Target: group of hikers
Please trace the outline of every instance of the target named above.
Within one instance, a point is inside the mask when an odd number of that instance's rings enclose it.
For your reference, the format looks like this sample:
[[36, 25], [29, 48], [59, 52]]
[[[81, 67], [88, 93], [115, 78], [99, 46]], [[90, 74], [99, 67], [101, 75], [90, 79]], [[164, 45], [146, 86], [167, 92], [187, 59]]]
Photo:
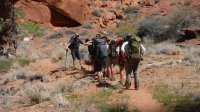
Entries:
[[[139, 76], [138, 67], [140, 62], [143, 58], [143, 53], [144, 55], [145, 50], [144, 46], [140, 43], [142, 42], [140, 37], [136, 36], [126, 35], [126, 36], [122, 38], [118, 37], [115, 39], [110, 39], [106, 36], [101, 36], [100, 34], [96, 34], [96, 36], [90, 40], [91, 39], [86, 39], [84, 43], [80, 38], [79, 34], [75, 34], [77, 35], [72, 36], [66, 47], [66, 51], [67, 51], [71, 50], [71, 54], [73, 59], [73, 64], [75, 68], [75, 60], [78, 59], [82, 70], [83, 68], [82, 61], [79, 50], [80, 44], [83, 44], [88, 47], [89, 57], [90, 64], [91, 64], [93, 68], [93, 72], [98, 76], [98, 81], [102, 83], [103, 77], [107, 77], [110, 81], [115, 81], [115, 75], [114, 66], [117, 65], [119, 66], [120, 74], [120, 84], [124, 86], [128, 90], [131, 86], [131, 74], [133, 71], [134, 77], [134, 85], [136, 90], [140, 89], [139, 88]], [[124, 82], [123, 77], [123, 70], [127, 71], [126, 72], [126, 79]]]

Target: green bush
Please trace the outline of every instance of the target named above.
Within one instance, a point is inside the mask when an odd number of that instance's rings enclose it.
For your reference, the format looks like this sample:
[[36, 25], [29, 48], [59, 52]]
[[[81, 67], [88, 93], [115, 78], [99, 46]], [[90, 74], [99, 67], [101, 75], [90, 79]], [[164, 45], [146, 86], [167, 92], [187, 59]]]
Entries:
[[163, 103], [163, 105], [171, 109], [172, 111], [173, 112], [195, 112], [200, 111], [200, 102], [199, 98], [200, 96], [196, 96], [188, 94], [189, 95], [182, 95], [177, 91], [179, 90], [174, 89], [170, 89], [163, 86], [156, 86], [154, 89], [154, 97], [159, 101]]
[[17, 19], [24, 19], [25, 18], [25, 14], [23, 10], [24, 9], [19, 8], [18, 6], [16, 9], [15, 7], [15, 14]]
[[128, 104], [124, 103], [118, 103], [116, 104], [106, 104], [102, 105], [101, 112], [138, 112], [138, 110], [134, 109], [131, 110], [128, 106]]
[[138, 22], [137, 25], [139, 32], [142, 36], [146, 36], [150, 37], [154, 39], [158, 39], [155, 37], [159, 37], [163, 32], [163, 27], [164, 25], [161, 18], [159, 17], [148, 17]]
[[21, 58], [19, 59], [17, 59], [17, 63], [21, 66], [23, 67], [29, 65], [30, 61], [31, 60]]
[[92, 11], [92, 15], [97, 17], [101, 17], [102, 11], [99, 9], [95, 9]]
[[128, 7], [124, 9], [124, 13], [129, 14], [139, 13], [138, 12], [139, 8], [137, 7]]
[[13, 60], [9, 59], [0, 59], [0, 72], [8, 72], [11, 68], [13, 64]]
[[148, 17], [138, 22], [137, 25], [139, 32], [142, 36], [148, 36], [152, 38], [157, 41], [170, 40], [178, 40], [180, 36], [180, 34], [179, 32], [181, 29], [196, 25], [197, 24], [197, 20], [196, 18], [198, 14], [193, 11], [188, 7], [183, 6], [176, 11], [168, 15], [166, 16], [168, 17], [158, 17], [154, 16], [152, 17]]
[[18, 26], [19, 37], [24, 38], [22, 37], [30, 36], [39, 37], [43, 35], [44, 31], [44, 29], [42, 27], [35, 23], [27, 22], [25, 22], [21, 24]]
[[118, 23], [116, 27], [117, 28], [113, 28], [112, 31], [113, 32], [117, 34], [118, 35], [123, 36], [128, 34], [133, 35], [135, 35], [138, 31], [134, 24], [124, 23]]

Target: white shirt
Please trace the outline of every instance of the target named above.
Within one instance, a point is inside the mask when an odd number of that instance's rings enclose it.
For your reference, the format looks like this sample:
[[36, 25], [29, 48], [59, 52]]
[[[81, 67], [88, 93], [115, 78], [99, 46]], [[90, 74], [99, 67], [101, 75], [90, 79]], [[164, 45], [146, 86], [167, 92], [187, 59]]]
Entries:
[[[128, 46], [128, 41], [126, 43], [125, 41], [122, 45], [121, 50], [124, 54], [125, 52], [127, 44]], [[146, 50], [146, 49], [141, 43], [140, 46], [143, 52], [147, 51]], [[119, 52], [119, 48], [115, 51]]]

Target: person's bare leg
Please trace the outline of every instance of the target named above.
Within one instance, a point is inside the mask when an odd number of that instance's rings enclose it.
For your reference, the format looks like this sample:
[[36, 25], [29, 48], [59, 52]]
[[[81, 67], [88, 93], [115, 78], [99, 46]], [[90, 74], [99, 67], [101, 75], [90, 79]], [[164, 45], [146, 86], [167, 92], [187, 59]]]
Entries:
[[112, 77], [112, 75], [110, 65], [108, 68], [108, 73], [110, 80]]
[[75, 59], [73, 59], [73, 67], [76, 68], [75, 65]]
[[82, 64], [82, 60], [80, 58], [79, 63], [81, 67], [81, 70], [83, 68]]
[[102, 82], [102, 72], [100, 71], [96, 73], [98, 74], [97, 75], [100, 82]]
[[111, 74], [112, 80], [115, 80], [115, 76], [114, 78], [115, 74], [114, 72], [114, 68], [113, 63], [110, 68], [111, 68]]
[[123, 84], [123, 71], [124, 67], [120, 66], [120, 84]]

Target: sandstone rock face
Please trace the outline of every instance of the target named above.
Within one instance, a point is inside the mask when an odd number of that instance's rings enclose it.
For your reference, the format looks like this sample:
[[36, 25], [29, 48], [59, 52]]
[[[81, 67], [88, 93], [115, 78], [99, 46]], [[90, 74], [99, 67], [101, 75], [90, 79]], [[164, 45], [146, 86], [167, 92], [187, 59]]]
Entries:
[[151, 2], [148, 0], [140, 0], [138, 3], [142, 6], [152, 6]]
[[83, 0], [19, 0], [16, 4], [16, 6], [22, 8], [24, 11], [26, 15], [26, 20], [42, 24], [49, 26], [51, 25], [56, 26], [76, 26], [80, 25], [84, 22], [87, 15], [88, 14], [85, 14], [87, 10], [87, 6], [85, 1]]
[[18, 1], [16, 5], [18, 5], [16, 6], [22, 8], [25, 13], [25, 19], [28, 21], [37, 22], [35, 23], [43, 24], [49, 26], [50, 26], [51, 14], [51, 13], [48, 7], [44, 5], [43, 4], [42, 2], [38, 2], [32, 1], [28, 2], [23, 0], [19, 1]]

